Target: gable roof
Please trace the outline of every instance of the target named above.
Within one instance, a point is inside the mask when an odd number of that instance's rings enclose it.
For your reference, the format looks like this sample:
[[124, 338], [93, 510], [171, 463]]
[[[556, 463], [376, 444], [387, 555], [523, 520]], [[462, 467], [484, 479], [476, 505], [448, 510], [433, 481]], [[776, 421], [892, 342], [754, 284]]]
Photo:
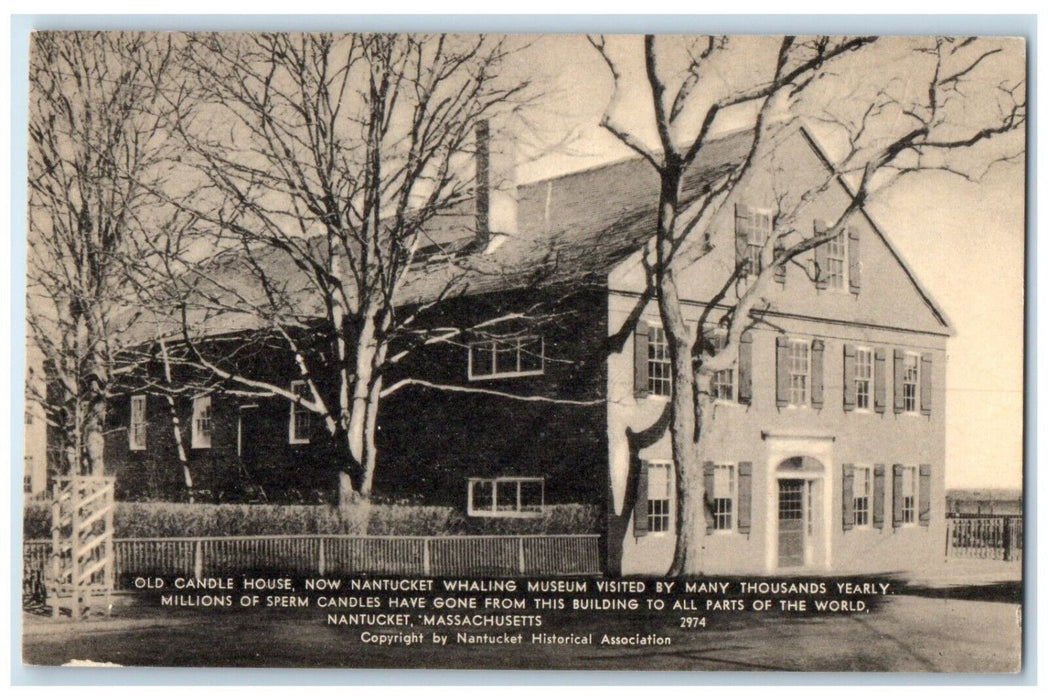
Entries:
[[[860, 210], [864, 218], [898, 264], [915, 288], [936, 319], [953, 334], [953, 327], [946, 314], [920, 282], [910, 266], [884, 233], [882, 229], [863, 205]], [[854, 197], [855, 191], [842, 175], [838, 173], [832, 161], [807, 125], [803, 124], [798, 128], [801, 133], [827, 171], [835, 176], [836, 181], [842, 187], [849, 197]]]
[[[400, 304], [432, 301], [449, 292], [458, 295], [504, 291], [538, 284], [549, 285], [598, 279], [647, 242], [654, 233], [659, 187], [658, 178], [651, 165], [638, 156], [518, 186], [518, 233], [508, 237], [493, 253], [485, 254], [481, 249], [456, 259], [453, 264], [408, 275], [397, 300]], [[682, 189], [685, 199], [689, 199], [743, 160], [752, 142], [752, 129], [729, 133], [711, 141], [694, 164], [685, 173]]]
[[[451, 296], [465, 296], [564, 283], [603, 282], [614, 267], [643, 246], [653, 237], [659, 188], [658, 177], [650, 164], [638, 156], [518, 186], [518, 231], [489, 253], [477, 242], [471, 201], [434, 219], [424, 236], [423, 259], [409, 268], [395, 298], [398, 305], [427, 303]], [[743, 161], [752, 143], [752, 128], [733, 131], [711, 140], [685, 174], [682, 189], [684, 201], [697, 197], [705, 187]], [[324, 311], [305, 274], [291, 263], [284, 252], [270, 251], [258, 256], [258, 263], [290, 299], [303, 326]], [[222, 276], [222, 285], [247, 298], [263, 299], [247, 263], [231, 250], [214, 256], [211, 271]], [[206, 335], [259, 328], [267, 324], [251, 314], [222, 313], [218, 318], [201, 310], [192, 321], [196, 333]], [[911, 269], [865, 210], [863, 214], [940, 323], [950, 329], [946, 315], [917, 280]], [[806, 125], [798, 128], [829, 173], [836, 174], [832, 163]], [[153, 326], [134, 342], [146, 341], [158, 332]], [[837, 181], [851, 194], [847, 182], [838, 174]], [[319, 241], [302, 241], [314, 250]]]

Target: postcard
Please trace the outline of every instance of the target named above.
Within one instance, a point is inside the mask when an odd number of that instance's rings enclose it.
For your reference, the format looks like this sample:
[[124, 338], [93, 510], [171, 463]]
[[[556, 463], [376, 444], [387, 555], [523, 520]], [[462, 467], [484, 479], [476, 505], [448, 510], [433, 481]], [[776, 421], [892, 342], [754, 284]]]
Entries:
[[24, 664], [204, 667], [973, 672], [1021, 671], [1023, 608], [1023, 367], [1027, 94], [1025, 40], [998, 36], [550, 35], [37, 31], [30, 40], [22, 650]]

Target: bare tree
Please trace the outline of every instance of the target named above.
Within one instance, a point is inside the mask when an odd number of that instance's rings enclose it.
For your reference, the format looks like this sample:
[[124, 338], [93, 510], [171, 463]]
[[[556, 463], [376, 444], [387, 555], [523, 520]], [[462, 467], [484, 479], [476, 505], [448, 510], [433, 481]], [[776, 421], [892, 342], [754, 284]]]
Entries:
[[[992, 163], [1021, 157], [1022, 146], [1010, 154], [983, 149], [998, 136], [1021, 130], [1025, 123], [1025, 77], [1004, 75], [995, 61], [1003, 50], [995, 40], [936, 38], [909, 43], [903, 76], [871, 87], [869, 81], [845, 79], [880, 44], [871, 37], [783, 37], [761, 51], [730, 37], [647, 37], [643, 40], [643, 86], [651, 100], [650, 118], [644, 125], [629, 124], [622, 105], [631, 86], [622, 60], [602, 36], [589, 41], [604, 59], [615, 84], [601, 125], [652, 165], [660, 180], [655, 236], [643, 261], [667, 339], [672, 368], [670, 427], [678, 509], [675, 552], [669, 573], [675, 575], [699, 572], [705, 516], [702, 472], [705, 426], [713, 418], [711, 381], [717, 372], [734, 367], [742, 334], [768, 309], [774, 296], [772, 281], [784, 265], [838, 236], [871, 196], [907, 176], [933, 169], [974, 178]], [[778, 134], [790, 127], [791, 118], [805, 111], [844, 144], [837, 166], [825, 179], [790, 198], [782, 192], [772, 234], [761, 248], [759, 262], [744, 259], [727, 275], [700, 262], [713, 251], [707, 227], [736, 189], [744, 187], [755, 168], [766, 168]], [[744, 158], [701, 193], [684, 192], [685, 171], [700, 157], [725, 113], [748, 110], [754, 138]], [[726, 341], [714, 343], [704, 322], [692, 336], [682, 315], [677, 276], [687, 267], [690, 274], [718, 275], [721, 292], [705, 302], [700, 318], [715, 321], [726, 331]], [[792, 215], [806, 202], [838, 181], [846, 184], [847, 204], [817, 232], [798, 230]], [[730, 78], [732, 65], [751, 69], [741, 78]], [[653, 131], [655, 143], [643, 136]]]
[[63, 442], [61, 472], [103, 474], [106, 401], [113, 387], [116, 355], [126, 331], [136, 323], [128, 266], [135, 240], [147, 235], [159, 202], [149, 191], [162, 185], [165, 176], [158, 166], [167, 157], [169, 144], [159, 113], [178, 108], [182, 99], [174, 92], [160, 98], [174, 53], [168, 36], [131, 33], [71, 33], [41, 32], [33, 35], [30, 65], [30, 84], [27, 318], [32, 341], [41, 352], [47, 376], [42, 400], [49, 423]]
[[[447, 35], [212, 34], [187, 36], [187, 62], [197, 79], [198, 107], [194, 115], [173, 125], [185, 145], [191, 192], [168, 200], [186, 216], [192, 229], [207, 232], [204, 242], [177, 246], [164, 264], [164, 278], [176, 282], [183, 361], [240, 390], [281, 397], [312, 413], [345, 448], [340, 477], [340, 501], [369, 496], [376, 462], [375, 425], [386, 371], [404, 352], [390, 354], [391, 345], [398, 337], [412, 347], [438, 339], [411, 331], [418, 315], [455, 289], [455, 274], [447, 274], [436, 298], [408, 307], [400, 300], [408, 270], [423, 258], [450, 257], [452, 242], [436, 235], [443, 216], [459, 213], [472, 192], [473, 135], [480, 124], [507, 116], [527, 101], [531, 86], [505, 76], [505, 62], [515, 50], [510, 39]], [[295, 360], [294, 372], [305, 389], [297, 391], [238, 362], [242, 349], [203, 341], [209, 331], [240, 328], [242, 341], [280, 348]], [[218, 253], [201, 260], [200, 249]]]

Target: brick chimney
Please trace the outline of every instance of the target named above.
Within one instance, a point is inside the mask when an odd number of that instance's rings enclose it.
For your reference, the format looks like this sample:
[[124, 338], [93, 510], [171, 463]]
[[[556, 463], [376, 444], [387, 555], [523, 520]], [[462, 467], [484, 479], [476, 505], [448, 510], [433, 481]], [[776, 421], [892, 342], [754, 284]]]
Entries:
[[476, 232], [478, 242], [484, 246], [485, 253], [493, 253], [508, 237], [517, 234], [517, 195], [514, 151], [511, 145], [507, 145], [504, 140], [493, 148], [488, 120], [480, 120], [476, 126], [475, 200]]

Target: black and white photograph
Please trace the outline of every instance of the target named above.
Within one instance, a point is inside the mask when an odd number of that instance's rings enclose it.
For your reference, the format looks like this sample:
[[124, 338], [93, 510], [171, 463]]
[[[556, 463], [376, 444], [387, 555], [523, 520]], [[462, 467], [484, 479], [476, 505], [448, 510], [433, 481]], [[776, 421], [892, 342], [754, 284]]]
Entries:
[[81, 666], [544, 670], [963, 672], [1013, 674], [1023, 671], [1024, 294], [1026, 289], [1027, 45], [1007, 36], [367, 33], [285, 31], [34, 31], [29, 38], [26, 216], [25, 341], [21, 655], [26, 666]]

